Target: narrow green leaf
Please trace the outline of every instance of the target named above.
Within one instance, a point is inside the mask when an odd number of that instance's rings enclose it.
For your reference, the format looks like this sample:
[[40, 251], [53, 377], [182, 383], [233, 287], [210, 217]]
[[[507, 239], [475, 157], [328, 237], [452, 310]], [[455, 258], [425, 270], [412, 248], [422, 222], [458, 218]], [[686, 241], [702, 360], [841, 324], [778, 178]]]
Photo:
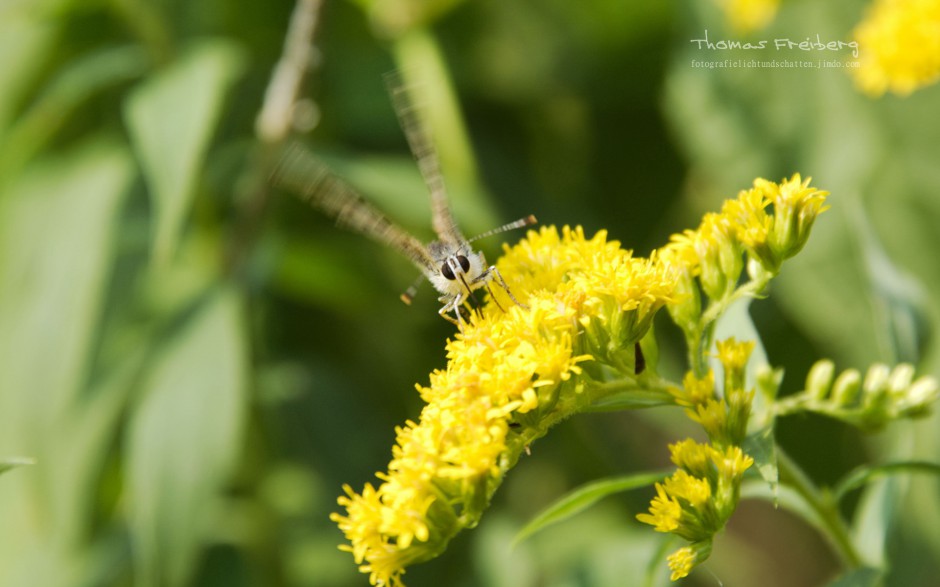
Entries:
[[238, 299], [234, 292], [226, 290], [213, 295], [181, 331], [158, 360], [144, 386], [144, 395], [131, 418], [127, 450], [126, 483], [130, 491], [130, 522], [135, 555], [136, 584], [145, 587], [173, 587], [187, 584], [196, 562], [201, 537], [205, 534], [216, 495], [227, 480], [240, 449], [245, 399], [245, 346]]
[[18, 112], [37, 77], [43, 74], [43, 68], [36, 65], [45, 62], [57, 43], [56, 21], [42, 17], [41, 11], [9, 9], [10, 4], [5, 4], [0, 25], [0, 87], [4, 88], [0, 95], [0, 135], [5, 133], [7, 126], [16, 120]]
[[882, 585], [884, 577], [883, 572], [877, 569], [868, 567], [864, 567], [850, 572], [838, 578], [827, 584], [827, 587], [878, 587]]
[[854, 544], [867, 565], [875, 567], [884, 567], [886, 563], [886, 552], [889, 529], [895, 521], [901, 504], [901, 499], [908, 480], [897, 477], [889, 477], [867, 485], [855, 514], [851, 530]]
[[858, 240], [864, 268], [869, 281], [873, 307], [883, 356], [893, 357], [894, 361], [916, 363], [921, 355], [921, 350], [929, 336], [926, 325], [930, 324], [926, 290], [918, 279], [895, 264], [885, 250], [863, 207], [856, 197], [845, 200], [853, 221], [854, 234]]
[[631, 389], [605, 396], [591, 404], [586, 412], [606, 412], [648, 408], [666, 405], [673, 405], [672, 397], [662, 391], [647, 389]]
[[882, 465], [858, 467], [845, 476], [833, 490], [833, 497], [835, 501], [840, 501], [848, 492], [861, 487], [872, 481], [894, 474], [913, 473], [917, 472], [930, 473], [940, 476], [940, 464], [926, 461], [901, 461]]
[[71, 115], [81, 106], [106, 89], [125, 83], [146, 71], [146, 55], [137, 45], [109, 47], [83, 55], [69, 62], [46, 84], [41, 93], [32, 99], [29, 108], [17, 117], [0, 141], [0, 178], [13, 175], [55, 137], [55, 133], [70, 120]]
[[601, 480], [589, 483], [576, 489], [560, 499], [540, 513], [518, 532], [514, 540], [514, 544], [521, 542], [547, 526], [560, 522], [584, 510], [608, 495], [647, 486], [664, 478], [670, 472], [646, 472]]
[[27, 457], [10, 457], [8, 458], [0, 459], [0, 474], [4, 473], [16, 467], [31, 465], [35, 464], [35, 460]]
[[820, 517], [817, 511], [812, 508], [801, 495], [792, 488], [786, 485], [779, 485], [774, 489], [763, 480], [745, 479], [741, 487], [741, 499], [760, 499], [769, 502], [776, 508], [782, 508], [800, 517], [811, 526], [819, 531], [820, 535], [826, 535], [829, 530], [826, 524]]
[[225, 96], [241, 68], [241, 55], [231, 43], [220, 41], [208, 41], [194, 47], [169, 68], [153, 76], [133, 91], [125, 104], [125, 119], [147, 183], [150, 190], [156, 214], [153, 247], [154, 258], [164, 262], [172, 255], [186, 219], [211, 137], [221, 115]]
[[61, 433], [55, 418], [62, 416], [82, 384], [103, 301], [102, 296], [111, 268], [115, 223], [132, 175], [131, 161], [124, 147], [101, 141], [88, 141], [69, 151], [63, 158], [40, 161], [0, 194], [0, 325], [0, 439], [35, 457], [46, 465], [46, 455], [31, 450], [38, 442], [48, 449], [50, 438], [42, 436], [35, 423], [42, 421]]
[[776, 494], [779, 478], [779, 474], [776, 453], [776, 448], [772, 426], [768, 426], [747, 436], [742, 447], [745, 452], [754, 459], [755, 466], [763, 479], [768, 485], [773, 493]]
[[659, 542], [653, 556], [649, 559], [645, 574], [644, 583], [644, 587], [653, 587], [664, 584], [669, 575], [666, 572], [668, 555], [676, 540], [675, 535], [665, 535]]
[[[721, 341], [733, 337], [740, 341], [753, 341], [755, 345], [746, 369], [746, 384], [748, 389], [753, 389], [756, 385], [757, 377], [756, 373], [759, 368], [769, 364], [766, 353], [759, 333], [749, 313], [749, 307], [754, 299], [748, 298], [733, 302], [718, 321], [714, 332], [714, 341]], [[716, 354], [710, 358], [710, 364], [716, 375], [716, 384], [724, 380], [720, 377], [721, 367]], [[759, 403], [762, 399], [758, 393], [755, 397], [755, 412], [764, 408]], [[708, 352], [715, 352], [713, 348]]]

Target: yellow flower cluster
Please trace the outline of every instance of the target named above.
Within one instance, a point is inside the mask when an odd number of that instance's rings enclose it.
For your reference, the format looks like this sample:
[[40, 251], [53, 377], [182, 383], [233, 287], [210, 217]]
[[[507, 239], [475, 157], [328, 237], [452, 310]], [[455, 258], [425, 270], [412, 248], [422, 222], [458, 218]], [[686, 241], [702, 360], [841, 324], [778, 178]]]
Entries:
[[741, 33], [749, 33], [762, 29], [772, 21], [778, 11], [779, 0], [716, 0], [716, 2], [725, 13], [731, 27]]
[[740, 447], [745, 438], [754, 393], [745, 391], [745, 369], [755, 345], [752, 341], [739, 342], [732, 338], [717, 343], [717, 356], [724, 370], [723, 393], [720, 398], [715, 389], [715, 377], [710, 369], [700, 378], [690, 371], [685, 376], [682, 389], [672, 387], [668, 390], [678, 405], [683, 406], [691, 420], [698, 422], [708, 435], [711, 444], [701, 444], [689, 439], [670, 446], [673, 462], [679, 468], [672, 476], [656, 486], [657, 495], [652, 500], [648, 514], [639, 514], [636, 519], [653, 526], [657, 531], [675, 534], [692, 543], [674, 552], [668, 559], [672, 581], [687, 576], [694, 567], [709, 557], [714, 535], [722, 529], [736, 508], [743, 473], [754, 463]]
[[[824, 204], [828, 193], [809, 186], [810, 178], [803, 180], [798, 173], [778, 183], [759, 178], [755, 180], [751, 189], [741, 191], [736, 199], [726, 200], [720, 213], [706, 214], [698, 228], [674, 235], [668, 245], [658, 252], [663, 260], [675, 267], [679, 279], [676, 292], [677, 302], [669, 305], [669, 311], [674, 320], [687, 334], [702, 329], [702, 293], [715, 302], [722, 304], [732, 300], [738, 289], [738, 283], [745, 265], [742, 255], [745, 251], [753, 262], [747, 266], [750, 277], [756, 281], [755, 287], [761, 287], [778, 272], [783, 261], [797, 254], [806, 243], [817, 216], [828, 208]], [[716, 315], [706, 315], [706, 320], [713, 320]]]
[[905, 96], [920, 88], [940, 80], [940, 0], [875, 0], [864, 19], [855, 29], [854, 35], [859, 45], [860, 57], [859, 67], [853, 70], [856, 83], [861, 90], [873, 96], [879, 96], [889, 92]]
[[656, 485], [657, 496], [653, 498], [648, 513], [638, 514], [637, 520], [653, 526], [656, 531], [674, 533], [692, 543], [679, 549], [668, 558], [672, 581], [687, 576], [693, 567], [709, 557], [714, 535], [722, 529], [737, 505], [741, 480], [745, 471], [754, 463], [737, 445], [721, 449], [687, 439], [669, 446], [672, 460], [679, 468], [671, 477]]
[[418, 422], [409, 422], [397, 430], [397, 439], [387, 473], [376, 474], [382, 482], [377, 488], [368, 483], [360, 495], [347, 486], [338, 501], [347, 512], [331, 516], [351, 543], [342, 548], [350, 551], [373, 585], [399, 585], [406, 566], [435, 557], [459, 530], [474, 526], [503, 477], [529, 443], [544, 434], [551, 425], [589, 406], [595, 398], [587, 388], [580, 364], [592, 360], [604, 364], [604, 353], [616, 353], [616, 344], [629, 349], [645, 334], [656, 311], [671, 299], [674, 283], [672, 269], [656, 259], [635, 258], [601, 232], [588, 240], [580, 228], [558, 231], [552, 227], [530, 232], [520, 244], [506, 250], [498, 266], [516, 296], [526, 307], [503, 302], [501, 311], [492, 300], [469, 320], [467, 327], [447, 344], [448, 367], [431, 373], [430, 385], [417, 387], [426, 403]]

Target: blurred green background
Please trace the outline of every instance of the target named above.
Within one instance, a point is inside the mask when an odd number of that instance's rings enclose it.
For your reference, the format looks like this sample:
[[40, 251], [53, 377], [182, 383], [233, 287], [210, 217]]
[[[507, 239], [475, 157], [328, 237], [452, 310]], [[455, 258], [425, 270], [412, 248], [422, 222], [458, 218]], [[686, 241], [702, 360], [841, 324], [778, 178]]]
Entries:
[[[37, 463], [0, 475], [0, 586], [350, 586], [365, 585], [329, 516], [345, 482], [357, 490], [388, 464], [395, 426], [420, 414], [414, 384], [445, 363], [443, 344], [454, 328], [436, 315], [437, 305], [427, 283], [410, 309], [397, 300], [416, 275], [408, 263], [267, 186], [278, 141], [257, 139], [255, 123], [294, 8], [291, 2], [147, 0], [6, 0], [0, 11], [0, 458], [32, 457]], [[714, 58], [689, 43], [707, 29], [713, 38], [848, 39], [865, 9], [863, 1], [787, 2], [769, 27], [748, 37], [728, 29], [725, 16], [708, 1], [656, 2], [529, 0], [326, 0], [317, 16], [315, 67], [302, 87], [317, 125], [302, 138], [401, 225], [430, 240], [428, 200], [383, 86], [382, 74], [397, 67], [427, 81], [438, 123], [435, 130], [456, 214], [469, 235], [533, 212], [544, 225], [581, 224], [589, 235], [601, 228], [643, 256], [761, 176], [775, 181], [799, 171], [833, 196], [806, 249], [785, 267], [769, 298], [751, 306], [771, 362], [787, 368], [784, 391], [798, 390], [812, 361], [829, 356], [842, 368], [911, 361], [924, 373], [940, 374], [937, 345], [940, 225], [940, 88], [928, 87], [907, 98], [862, 96], [843, 69], [702, 69], [690, 62]], [[511, 536], [539, 510], [581, 482], [665, 465], [667, 443], [694, 433], [682, 415], [661, 411], [583, 416], [559, 426], [511, 473], [480, 527], [457, 538], [443, 557], [408, 571], [409, 586], [607, 587], [638, 584], [661, 538], [633, 519], [648, 506], [650, 491], [618, 496], [510, 550]], [[707, 565], [687, 585], [822, 585], [834, 577], [838, 566], [826, 544], [803, 522], [762, 502], [744, 502]], [[917, 477], [878, 482], [845, 511], [887, 529], [866, 551], [892, 560], [888, 585], [933, 586], [940, 567], [940, 495], [933, 479]], [[780, 422], [778, 439], [821, 484], [832, 483], [860, 462], [904, 458], [936, 459], [940, 442], [936, 417], [866, 437], [839, 423], [810, 417]], [[507, 234], [482, 244], [490, 259], [520, 235]], [[679, 346], [664, 355], [666, 371], [680, 378]]]

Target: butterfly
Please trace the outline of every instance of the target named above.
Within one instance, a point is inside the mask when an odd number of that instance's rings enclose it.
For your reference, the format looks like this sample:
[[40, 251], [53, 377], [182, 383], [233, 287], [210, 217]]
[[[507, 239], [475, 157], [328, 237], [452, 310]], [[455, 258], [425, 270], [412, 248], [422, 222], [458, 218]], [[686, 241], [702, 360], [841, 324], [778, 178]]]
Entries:
[[[272, 175], [273, 183], [296, 193], [315, 208], [335, 219], [338, 225], [366, 236], [397, 251], [413, 263], [439, 293], [439, 300], [443, 305], [437, 313], [462, 329], [466, 321], [460, 310], [476, 289], [485, 289], [499, 308], [503, 310], [493, 294], [491, 284], [496, 283], [516, 305], [525, 307], [514, 295], [495, 265], [488, 265], [482, 252], [475, 251], [471, 245], [476, 240], [509, 230], [525, 227], [538, 222], [533, 214], [468, 239], [460, 230], [453, 216], [448, 199], [437, 153], [404, 84], [396, 71], [385, 76], [397, 116], [430, 194], [433, 229], [438, 239], [426, 244], [390, 220], [347, 183], [332, 173], [328, 166], [300, 144], [290, 144]], [[409, 305], [416, 294], [416, 282], [400, 298]]]

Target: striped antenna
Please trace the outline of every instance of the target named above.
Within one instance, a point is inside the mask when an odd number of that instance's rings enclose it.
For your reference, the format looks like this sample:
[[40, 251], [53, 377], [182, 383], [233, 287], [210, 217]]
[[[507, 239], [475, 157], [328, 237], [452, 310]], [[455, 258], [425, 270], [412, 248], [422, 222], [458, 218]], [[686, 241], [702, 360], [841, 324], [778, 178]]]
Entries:
[[534, 215], [528, 215], [528, 216], [506, 224], [470, 238], [467, 242], [474, 242], [474, 241], [507, 231], [525, 227], [536, 224], [538, 221]]
[[407, 289], [407, 290], [400, 295], [400, 298], [403, 303], [410, 306], [417, 294], [417, 289], [420, 285], [425, 279], [425, 275], [420, 275]]

